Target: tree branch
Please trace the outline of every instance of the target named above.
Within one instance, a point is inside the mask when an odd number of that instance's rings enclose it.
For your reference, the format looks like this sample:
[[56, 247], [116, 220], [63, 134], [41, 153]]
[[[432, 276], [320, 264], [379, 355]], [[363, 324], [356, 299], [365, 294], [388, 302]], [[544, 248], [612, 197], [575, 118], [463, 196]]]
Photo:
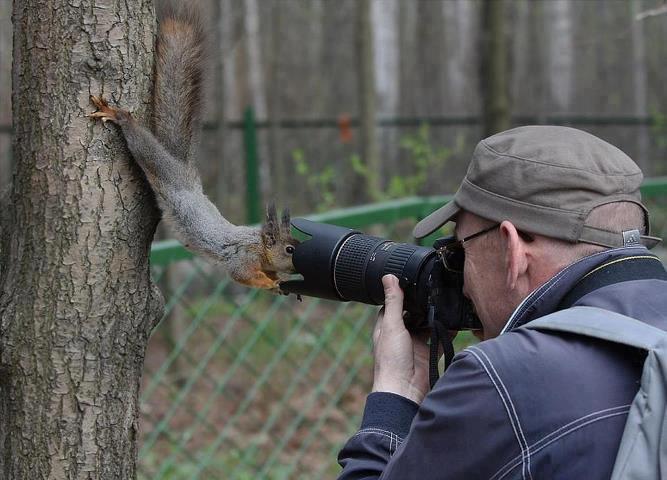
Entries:
[[646, 18], [660, 15], [667, 14], [667, 3], [664, 4], [655, 8], [651, 9], [638, 13], [635, 17], [635, 21], [641, 21]]

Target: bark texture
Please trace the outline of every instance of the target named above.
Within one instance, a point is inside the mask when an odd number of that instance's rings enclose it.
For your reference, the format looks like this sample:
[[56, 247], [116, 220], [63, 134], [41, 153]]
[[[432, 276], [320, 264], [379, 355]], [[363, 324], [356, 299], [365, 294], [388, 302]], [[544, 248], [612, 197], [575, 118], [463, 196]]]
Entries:
[[358, 58], [359, 66], [358, 70], [360, 123], [361, 157], [366, 166], [365, 189], [371, 199], [375, 199], [380, 193], [381, 164], [380, 163], [376, 124], [377, 114], [373, 35], [373, 27], [371, 17], [371, 0], [358, 0]]
[[485, 0], [482, 4], [481, 57], [481, 72], [480, 79], [483, 102], [482, 108], [484, 136], [486, 137], [510, 128], [510, 113], [508, 93], [508, 57], [507, 42], [504, 24], [505, 0]]
[[139, 384], [148, 337], [162, 310], [162, 297], [150, 281], [148, 258], [150, 243], [159, 217], [151, 193], [126, 152], [116, 128], [91, 122], [84, 114], [92, 111], [88, 95], [101, 93], [133, 111], [141, 121], [147, 117], [151, 97], [155, 24], [152, 0], [15, 0], [13, 14], [14, 30], [13, 89], [14, 157], [18, 166], [3, 230], [5, 240], [0, 255], [0, 446], [0, 479], [132, 479], [136, 475], [138, 398]]

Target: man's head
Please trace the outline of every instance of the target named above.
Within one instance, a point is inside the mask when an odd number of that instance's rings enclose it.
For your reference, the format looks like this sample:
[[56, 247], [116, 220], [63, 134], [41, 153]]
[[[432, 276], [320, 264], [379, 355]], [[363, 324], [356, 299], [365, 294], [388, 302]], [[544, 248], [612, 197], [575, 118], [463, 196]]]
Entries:
[[484, 337], [489, 338], [498, 334], [516, 306], [533, 290], [571, 262], [586, 255], [607, 248], [642, 243], [652, 246], [657, 243], [654, 238], [640, 235], [648, 232], [648, 213], [642, 204], [639, 189], [643, 174], [630, 158], [614, 146], [588, 133], [567, 127], [533, 126], [513, 129], [485, 139], [477, 145], [466, 176], [452, 201], [420, 222], [414, 229], [416, 238], [424, 237], [449, 221], [456, 221], [456, 234], [459, 240], [497, 223], [499, 227], [465, 244], [465, 294], [470, 297], [485, 328]]

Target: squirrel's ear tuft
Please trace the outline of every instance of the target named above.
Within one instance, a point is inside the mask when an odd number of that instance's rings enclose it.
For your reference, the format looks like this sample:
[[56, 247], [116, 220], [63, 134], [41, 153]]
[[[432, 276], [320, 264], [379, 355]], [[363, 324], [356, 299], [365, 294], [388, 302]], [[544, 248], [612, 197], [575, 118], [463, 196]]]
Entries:
[[284, 235], [289, 236], [291, 233], [291, 219], [290, 212], [289, 208], [285, 208], [282, 213], [281, 220], [281, 229]]
[[276, 226], [277, 226], [277, 211], [276, 207], [275, 202], [272, 201], [268, 203], [266, 211], [266, 224], [272, 224]]
[[266, 219], [261, 229], [262, 240], [267, 247], [270, 247], [276, 244], [279, 236], [279, 231], [280, 229], [277, 218], [277, 210], [274, 202], [270, 202], [267, 206], [266, 215]]

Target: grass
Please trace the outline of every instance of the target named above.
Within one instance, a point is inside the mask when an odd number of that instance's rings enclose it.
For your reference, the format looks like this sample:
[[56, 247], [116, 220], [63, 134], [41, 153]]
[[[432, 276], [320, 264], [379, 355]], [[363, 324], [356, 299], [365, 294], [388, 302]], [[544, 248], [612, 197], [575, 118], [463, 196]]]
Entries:
[[[324, 466], [323, 470], [336, 470], [335, 455], [330, 455], [355, 431], [372, 378], [371, 335], [377, 308], [360, 304], [277, 297], [261, 292], [249, 302], [228, 291], [216, 303], [204, 296], [186, 302], [181, 312], [189, 318], [200, 318], [200, 325], [187, 337], [178, 338], [184, 348], [179, 356], [185, 359], [176, 376], [169, 366], [142, 406], [152, 414], [142, 417], [141, 465], [144, 478], [159, 479], [195, 478], [196, 471], [203, 474], [202, 478], [254, 478], [268, 459], [272, 462], [268, 478], [284, 478], [283, 470], [289, 468], [290, 475], [306, 477], [315, 464]], [[147, 353], [148, 370], [143, 385], [156, 380], [152, 373], [158, 371], [173, 346], [157, 331]], [[462, 332], [456, 339], [457, 349], [476, 341], [469, 332]], [[281, 449], [274, 448], [281, 440], [284, 444]], [[200, 363], [210, 356], [208, 364]]]

